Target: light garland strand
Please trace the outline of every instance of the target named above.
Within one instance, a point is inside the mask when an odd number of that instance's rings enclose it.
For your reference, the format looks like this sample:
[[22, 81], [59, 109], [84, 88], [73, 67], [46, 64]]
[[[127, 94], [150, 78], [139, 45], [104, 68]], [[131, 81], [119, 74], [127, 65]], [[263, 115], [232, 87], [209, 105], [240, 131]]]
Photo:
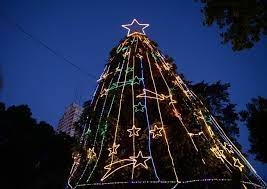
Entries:
[[[164, 137], [167, 147], [170, 159], [171, 159], [172, 164], [172, 168], [174, 172], [176, 180], [177, 180], [177, 182], [179, 181], [178, 178], [176, 170], [174, 165], [174, 161], [172, 156], [170, 150], [167, 137], [164, 129], [163, 128]], [[149, 68], [151, 77], [155, 92], [157, 93], [157, 91], [153, 75], [151, 67], [151, 63], [148, 56], [148, 54], [146, 51], [146, 57], [148, 61]], [[164, 126], [163, 120], [162, 118], [159, 102], [157, 98], [157, 105], [160, 117], [161, 125]]]
[[[177, 181], [131, 181], [127, 182], [119, 181], [117, 182], [107, 182], [84, 184], [76, 185], [79, 186], [98, 186], [111, 185], [115, 185], [132, 184], [177, 184]], [[232, 182], [232, 179], [222, 179], [215, 178], [211, 179], [197, 179], [184, 181], [180, 181], [179, 180], [178, 185], [181, 184], [200, 183], [203, 182], [223, 182], [228, 183]], [[257, 184], [251, 183], [250, 182], [240, 181], [241, 183], [251, 185], [260, 189], [263, 189], [266, 188]]]
[[[157, 173], [156, 167], [154, 163], [154, 161], [151, 150], [151, 137], [149, 133], [148, 134], [148, 146], [149, 152], [151, 159], [152, 164], [156, 178], [157, 178], [159, 182], [160, 180], [160, 179]], [[150, 129], [150, 123], [148, 114], [147, 105], [147, 98], [145, 97], [144, 99], [145, 103], [145, 111], [147, 124], [148, 132]], [[144, 73], [143, 64], [143, 60], [142, 62], [143, 58], [140, 56], [139, 55], [141, 70], [142, 78], [144, 78]], [[145, 82], [143, 79], [143, 87], [146, 88]], [[146, 92], [145, 95], [146, 96]]]
[[[189, 135], [189, 131], [188, 130], [184, 124], [181, 117], [179, 116], [178, 118], [183, 127], [186, 132], [190, 137], [190, 139], [196, 151], [198, 152], [198, 149], [192, 137], [192, 136]], [[172, 93], [169, 91], [171, 91], [169, 86], [164, 76], [163, 75], [161, 70], [157, 67], [165, 84], [167, 86], [169, 94]], [[173, 109], [176, 111], [177, 111], [177, 110], [174, 104], [172, 104]], [[158, 56], [159, 55], [161, 56], [160, 52], [158, 52]], [[165, 63], [163, 62], [161, 61], [161, 63]]]
[[[97, 127], [97, 129], [95, 135], [93, 145], [94, 148], [95, 146], [97, 135], [100, 125], [102, 118], [103, 113], [105, 106], [107, 98], [107, 97], [106, 95], [104, 102], [101, 112], [101, 113]], [[88, 159], [87, 163], [83, 171], [83, 172], [78, 180], [77, 184], [78, 183], [79, 183], [83, 177], [90, 163], [90, 159]], [[94, 107], [94, 111], [95, 111], [98, 100], [100, 97], [99, 95], [96, 103]], [[89, 131], [91, 123], [92, 119], [91, 118], [90, 123], [88, 129]], [[111, 84], [113, 79], [112, 79], [109, 84], [110, 86]], [[103, 82], [102, 88], [104, 87], [104, 83]], [[102, 151], [102, 147], [101, 145], [101, 149], [100, 153]], [[104, 141], [103, 138], [105, 137], [102, 137], [102, 141]], [[98, 160], [100, 156], [100, 155], [99, 153]], [[90, 178], [86, 179], [89, 180], [89, 179]]]
[[[101, 154], [103, 146], [104, 138], [105, 138], [104, 135], [101, 142], [101, 146], [99, 155], [97, 160], [94, 166], [94, 167], [91, 172], [88, 178], [87, 177], [87, 181], [88, 183], [90, 179], [98, 163], [99, 159], [101, 156]], [[112, 109], [115, 97], [115, 94], [112, 99], [112, 101], [108, 112], [107, 116], [108, 118]], [[107, 125], [107, 122], [106, 123]]]
[[[163, 117], [163, 107], [168, 107], [179, 129], [183, 128], [191, 145], [191, 142], [195, 150], [195, 154], [201, 159], [204, 166], [207, 166], [205, 159], [209, 164], [209, 159], [218, 162], [227, 173], [229, 177], [234, 169], [239, 171], [242, 176], [241, 184], [245, 187], [250, 185], [256, 188], [265, 188], [266, 184], [256, 172], [255, 170], [227, 136], [216, 120], [210, 113], [203, 103], [194, 92], [189, 89], [180, 76], [175, 73], [172, 64], [168, 60], [145, 35], [144, 28], [148, 27], [148, 24], [140, 24], [135, 18], [131, 24], [121, 25], [128, 30], [127, 38], [120, 43], [116, 49], [116, 55], [110, 58], [102, 73], [97, 81], [98, 83], [90, 103], [94, 112], [98, 110], [98, 119], [91, 117], [87, 119], [80, 138], [80, 143], [87, 148], [87, 141], [93, 142], [89, 147], [87, 157], [87, 162], [81, 162], [81, 154], [76, 154], [67, 184], [72, 188], [102, 185], [137, 184], [170, 184], [173, 189], [185, 184], [211, 182], [209, 183], [223, 182], [221, 183], [234, 182], [229, 178], [214, 178], [183, 180], [183, 170], [177, 172], [179, 165], [177, 161], [174, 161], [174, 154], [168, 141], [166, 128], [168, 120]], [[158, 173], [160, 167], [156, 167], [157, 157], [152, 155], [152, 142], [156, 143], [162, 140], [168, 163], [168, 171], [171, 169], [173, 180], [168, 181], [164, 180], [165, 175], [161, 175], [160, 179]], [[132, 114], [131, 123], [122, 126], [124, 106], [124, 98], [129, 92], [132, 95], [131, 100], [132, 106], [129, 110], [129, 114]], [[125, 157], [125, 152], [120, 143], [121, 129], [124, 129], [125, 133], [129, 132], [128, 137], [132, 137], [132, 152], [129, 148], [130, 155]], [[129, 181], [107, 182], [105, 180], [118, 172], [129, 166], [131, 167], [131, 173], [129, 170]], [[192, 117], [192, 122], [199, 125], [190, 127], [191, 121], [183, 120], [181, 113], [187, 113], [180, 110], [176, 97], [173, 92], [178, 90], [182, 97], [181, 100], [185, 107], [180, 107], [192, 112], [188, 115]], [[134, 177], [139, 175], [135, 173], [141, 168], [149, 170], [155, 176], [149, 180], [135, 180]], [[114, 133], [111, 139], [112, 144], [107, 144], [109, 140], [105, 140], [107, 135], [107, 130], [108, 118], [115, 118], [115, 123], [109, 126], [114, 127]], [[207, 160], [202, 154], [202, 146], [198, 143], [198, 139], [209, 145]], [[155, 103], [155, 114], [150, 115], [150, 110], [147, 103]], [[101, 173], [100, 178], [100, 182], [93, 183], [94, 173]], [[137, 145], [137, 141], [144, 140], [147, 134], [147, 142], [144, 147]], [[139, 122], [139, 116], [145, 116], [144, 121]], [[84, 137], [88, 132], [91, 136], [90, 140]], [[99, 163], [109, 162], [103, 168]], [[103, 153], [106, 146], [109, 154]], [[140, 64], [139, 68], [136, 66], [137, 60]], [[85, 173], [89, 173], [89, 177], [85, 178]], [[107, 154], [108, 160], [102, 159]], [[252, 181], [252, 179], [257, 179], [257, 184]], [[135, 25], [139, 27], [133, 31]], [[117, 115], [111, 113], [119, 111]], [[91, 126], [95, 126], [92, 133]], [[110, 101], [111, 93], [113, 99]], [[145, 65], [148, 70], [144, 70]], [[167, 78], [171, 80], [169, 84]], [[102, 124], [105, 119], [105, 125]], [[141, 73], [137, 73], [140, 69]], [[150, 168], [150, 161], [152, 165]]]
[[[134, 110], [135, 100], [134, 85], [131, 86], [132, 94], [132, 118], [133, 122], [132, 125], [135, 125], [135, 108]], [[135, 157], [136, 153], [135, 155], [135, 135], [132, 136], [133, 148], [133, 153], [132, 157]], [[132, 61], [133, 67], [132, 78], [134, 79], [135, 74], [134, 69], [135, 65], [134, 67], [135, 63], [134, 65], [135, 61], [134, 56], [132, 56], [133, 60], [132, 59], [133, 63]], [[132, 169], [131, 179], [133, 180], [135, 168], [135, 164], [133, 164]]]
[[[118, 127], [119, 123], [121, 110], [122, 100], [123, 93], [125, 86], [126, 85], [123, 85], [122, 90], [120, 97], [119, 107], [117, 119], [117, 124], [116, 122], [114, 137], [113, 144], [117, 143], [116, 142]], [[114, 158], [114, 154], [112, 154], [111, 157], [111, 161], [108, 167], [109, 167], [109, 168], [106, 173], [102, 178], [101, 181], [102, 181], [106, 178], [108, 177], [104, 176], [111, 170], [111, 166], [113, 163]], [[124, 80], [124, 84], [126, 83], [127, 73], [125, 73]], [[129, 65], [129, 58], [126, 65], [126, 69], [128, 69]], [[125, 60], [124, 58], [122, 68], [123, 68]], [[119, 77], [118, 79], [120, 79]], [[105, 167], [107, 167], [106, 165]], [[122, 73], [122, 70], [121, 71]]]

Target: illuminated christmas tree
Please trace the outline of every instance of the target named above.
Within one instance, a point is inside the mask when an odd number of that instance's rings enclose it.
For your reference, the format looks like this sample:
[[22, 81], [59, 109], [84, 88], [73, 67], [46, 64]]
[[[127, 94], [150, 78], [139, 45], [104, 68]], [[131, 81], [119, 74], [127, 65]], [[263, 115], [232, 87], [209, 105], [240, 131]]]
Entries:
[[187, 86], [176, 72], [173, 66], [157, 47], [156, 43], [150, 40], [145, 34], [144, 30], [149, 24], [140, 24], [135, 18], [131, 24], [121, 26], [128, 30], [127, 37], [115, 48], [111, 51], [109, 61], [105, 67], [93, 96], [87, 109], [87, 119], [80, 139], [81, 149], [74, 157], [74, 163], [71, 170], [68, 182], [69, 188], [191, 188], [264, 188], [266, 185], [246, 159], [228, 138], [215, 119], [201, 101]]

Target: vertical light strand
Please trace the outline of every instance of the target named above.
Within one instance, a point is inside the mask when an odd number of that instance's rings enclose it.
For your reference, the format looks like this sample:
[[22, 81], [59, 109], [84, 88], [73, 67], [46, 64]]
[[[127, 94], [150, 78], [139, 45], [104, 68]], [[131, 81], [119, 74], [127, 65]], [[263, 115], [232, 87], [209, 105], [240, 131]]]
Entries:
[[[97, 128], [94, 141], [93, 146], [94, 148], [95, 146], [95, 145], [98, 133], [102, 118], [103, 114], [106, 104], [106, 103], [108, 96], [108, 92], [105, 96], [105, 98], [101, 111], [100, 118], [99, 119]], [[114, 76], [110, 81], [108, 88], [110, 87], [114, 78]]]
[[138, 45], [138, 38], [136, 37], [133, 38], [136, 40], [136, 43], [134, 52], [136, 53]]
[[[105, 105], [108, 94], [106, 94], [105, 97], [104, 103], [102, 107], [101, 115], [99, 119], [99, 124], [98, 122], [97, 130], [95, 134], [95, 137], [93, 146], [95, 146], [95, 143], [97, 135], [99, 128], [100, 121], [102, 118], [102, 114], [103, 110], [105, 107]], [[95, 111], [97, 106], [98, 101], [101, 97], [99, 94], [97, 100], [93, 109], [93, 111]], [[114, 78], [114, 76], [110, 81], [108, 85], [108, 89], [110, 87]], [[90, 129], [92, 119], [90, 119], [88, 130]], [[102, 86], [102, 87], [100, 91], [100, 92], [103, 91], [104, 86], [104, 82]]]
[[[102, 109], [97, 128], [95, 135], [94, 144], [93, 142], [93, 147], [95, 147], [96, 137], [97, 139], [97, 134], [99, 129], [100, 123], [102, 119], [103, 109], [104, 111], [105, 105], [107, 98], [108, 95], [106, 95], [105, 98]], [[83, 171], [83, 172], [77, 182], [77, 184], [78, 184], [84, 175], [89, 165], [90, 161], [90, 158], [87, 162], [87, 163]], [[93, 110], [95, 111], [99, 98], [101, 98], [99, 94]], [[88, 130], [89, 130], [91, 125], [92, 119], [91, 117], [89, 124]], [[111, 83], [112, 85], [113, 78], [112, 78], [109, 83], [108, 87], [110, 87]], [[101, 89], [102, 92], [104, 86], [104, 82]]]
[[[125, 64], [125, 58], [122, 63], [121, 68], [119, 72], [119, 75], [117, 81], [118, 83], [121, 77], [122, 71]], [[113, 155], [112, 153], [112, 158], [111, 162], [113, 162]], [[116, 136], [115, 134], [115, 136], [114, 139]], [[118, 67], [119, 67], [119, 66], [118, 65]], [[125, 84], [125, 81], [124, 82]], [[114, 96], [115, 98], [115, 95]], [[111, 109], [110, 108], [110, 110], [111, 110]], [[120, 111], [120, 110], [119, 109], [119, 111]], [[110, 112], [109, 111], [109, 113], [110, 113]], [[113, 142], [113, 144], [114, 144], [114, 143]]]
[[[98, 104], [99, 99], [101, 98], [99, 94], [98, 96], [95, 103], [93, 110], [94, 112]], [[91, 126], [92, 118], [91, 118], [88, 124], [88, 127], [86, 132], [88, 132], [91, 128]], [[86, 139], [83, 146], [86, 147], [87, 143], [87, 141]], [[102, 91], [104, 87], [104, 83], [103, 83], [101, 88], [100, 91]]]
[[[84, 138], [85, 132], [85, 131], [87, 128], [87, 123], [86, 123], [83, 130], [82, 134], [80, 138], [80, 144], [82, 144]], [[98, 84], [94, 91], [91, 102], [90, 101], [90, 106], [91, 106], [95, 98], [96, 91], [98, 90], [99, 86], [99, 84]]]
[[[179, 117], [179, 119], [182, 124], [182, 125], [190, 138], [191, 141], [194, 146], [196, 151], [198, 152], [198, 149], [194, 141], [192, 136], [188, 134], [190, 133], [188, 131], [187, 129], [184, 124], [183, 124], [181, 119]], [[164, 82], [166, 85], [168, 89], [169, 93], [170, 96], [171, 94], [171, 92], [170, 87], [169, 87], [167, 82], [165, 78], [162, 73], [161, 69], [158, 69], [164, 81]], [[231, 170], [227, 165], [225, 162], [223, 162], [227, 169], [231, 172]], [[229, 161], [225, 159], [225, 161], [231, 165]], [[172, 105], [175, 110], [177, 109], [175, 107], [173, 103]], [[202, 159], [202, 163], [205, 164], [203, 159], [201, 158]], [[156, 62], [158, 61], [154, 59]], [[180, 89], [183, 90], [183, 88]]]
[[[121, 112], [122, 98], [124, 90], [127, 77], [127, 71], [125, 74], [124, 81], [121, 94], [120, 96], [119, 109], [118, 113], [116, 126], [115, 128], [114, 139], [113, 144], [117, 143], [116, 142], [118, 128], [120, 117]], [[114, 155], [112, 152], [111, 159], [111, 163], [112, 165], [114, 159]], [[128, 70], [129, 62], [129, 56], [128, 59], [126, 66], [126, 70]], [[124, 66], [122, 66], [121, 73], [122, 71]], [[129, 48], [127, 51], [128, 52], [130, 52]], [[125, 58], [124, 61], [122, 62], [125, 62]]]
[[[145, 99], [144, 97], [145, 103], [145, 109], [146, 117], [148, 132], [148, 143], [149, 153], [151, 158], [154, 171], [155, 175], [158, 180], [159, 181], [160, 181], [160, 177], [159, 179], [156, 168], [154, 162], [151, 150], [151, 137], [149, 132], [150, 130], [150, 123], [148, 115], [147, 104], [147, 98], [146, 91], [145, 92]], [[142, 58], [140, 58], [140, 62], [141, 68], [142, 78], [144, 78], [144, 74], [143, 71], [144, 73], [143, 67], [143, 63]], [[144, 90], [145, 89], [146, 89], [146, 86], [144, 80], [142, 80]]]
[[[93, 94], [92, 100], [91, 100], [90, 104], [91, 106], [94, 101], [95, 97], [95, 95], [99, 87], [99, 84], [98, 84]], [[79, 179], [78, 180], [76, 184], [78, 184], [78, 183], [82, 177], [84, 173], [87, 168], [89, 162], [88, 160], [87, 164], [84, 169], [83, 173]], [[83, 138], [85, 133], [84, 133], [85, 131], [86, 125], [83, 131], [83, 133], [80, 139], [80, 143], [82, 142]], [[90, 129], [92, 118], [91, 118], [88, 125], [87, 131]], [[94, 109], [94, 111], [96, 107], [98, 102], [99, 96], [98, 96], [95, 103]], [[102, 74], [103, 76], [103, 74], [106, 70], [107, 66], [106, 65]], [[85, 147], [87, 143], [86, 139], [84, 142], [84, 145], [83, 146]], [[102, 84], [102, 88], [103, 90], [104, 83]], [[108, 71], [110, 67], [109, 65], [108, 69]]]
[[[254, 169], [246, 159], [239, 151], [227, 136], [219, 125], [213, 117], [214, 116], [210, 115], [214, 120], [212, 120], [213, 124], [215, 124], [215, 127], [220, 127], [216, 129], [218, 130], [219, 129], [219, 134], [223, 139], [225, 141], [232, 145], [233, 149], [238, 157], [243, 160], [246, 165], [249, 169], [253, 173], [256, 178], [260, 181], [264, 183], [264, 182], [261, 178], [256, 172]], [[247, 175], [243, 175], [250, 181], [251, 184], [252, 182], [248, 176]], [[225, 159], [228, 163], [230, 165], [233, 167], [234, 167], [230, 162]], [[221, 146], [223, 146], [220, 141], [218, 141]], [[221, 131], [224, 133], [220, 133]]]
[[[132, 118], [133, 122], [132, 125], [135, 125], [135, 111], [134, 107], [135, 103], [134, 88], [134, 83], [133, 83], [132, 83], [131, 87], [132, 93]], [[132, 76], [133, 82], [135, 81], [134, 80], [135, 74], [134, 76], [135, 71], [134, 73], [135, 61], [134, 56], [132, 56], [132, 65], [133, 63], [132, 68], [133, 66]], [[135, 157], [135, 135], [132, 136], [133, 144], [133, 155], [131, 156]], [[132, 172], [131, 179], [133, 180], [135, 165], [134, 163], [132, 167]], [[130, 55], [129, 56], [130, 58]]]
[[95, 147], [96, 140], [98, 135], [99, 128], [101, 125], [102, 118], [104, 111], [104, 110], [106, 106], [106, 102], [108, 98], [108, 93], [105, 97], [105, 98], [101, 111], [98, 123], [96, 132], [93, 144], [93, 147]]
[[[80, 181], [84, 174], [89, 164], [89, 161], [88, 161], [82, 175], [79, 180]], [[100, 121], [99, 121], [96, 133], [94, 143], [94, 147], [95, 145], [96, 137], [97, 135], [100, 122]], [[112, 85], [114, 77], [110, 80], [108, 87], [109, 89], [111, 85]], [[119, 81], [122, 71], [122, 70], [121, 68], [118, 79], [117, 78], [117, 82]], [[108, 91], [107, 94], [105, 96], [105, 103], [108, 95]], [[106, 105], [103, 105], [102, 110], [103, 113], [103, 110], [105, 106]], [[101, 112], [100, 120], [102, 119], [102, 114]], [[123, 68], [124, 62], [124, 61], [123, 59], [122, 66]], [[110, 110], [112, 105], [113, 105], [113, 101], [110, 107]], [[120, 62], [118, 66], [119, 68], [120, 64]], [[102, 87], [101, 92], [103, 89]], [[91, 178], [86, 179], [88, 180]]]
[[[192, 100], [188, 95], [189, 92], [190, 94], [192, 95], [190, 96], [196, 98], [196, 95], [195, 95], [191, 94], [192, 93], [192, 91], [188, 89], [188, 88], [183, 82], [179, 75], [175, 76], [175, 74], [171, 73], [171, 75], [175, 77], [175, 78], [178, 83], [178, 85], [180, 88], [190, 101], [191, 103], [192, 101]], [[165, 58], [158, 50], [156, 54], [160, 57], [158, 58], [162, 59], [160, 60], [162, 63], [164, 68], [166, 69], [167, 66], [168, 68], [167, 62], [166, 64]], [[186, 90], [184, 88], [185, 86]]]
[[[171, 159], [172, 165], [173, 170], [175, 175], [176, 181], [179, 182], [178, 178], [174, 164], [174, 162], [173, 158], [171, 154], [170, 148], [168, 142], [168, 141], [165, 130], [163, 129], [163, 132], [164, 136], [168, 151], [170, 159]], [[147, 58], [150, 71], [150, 73], [153, 84], [155, 92], [157, 93], [157, 91], [153, 75], [151, 67], [151, 63], [149, 59], [148, 53], [146, 51], [146, 58]], [[159, 113], [162, 126], [163, 127], [164, 125], [162, 118], [160, 107], [158, 99], [157, 100], [157, 104]]]
[[[104, 69], [104, 70], [100, 76], [99, 80], [98, 81], [102, 80], [100, 79], [103, 78], [103, 75], [105, 75], [105, 70], [106, 72], [107, 64]], [[110, 68], [110, 65], [109, 66]], [[107, 72], [108, 72], [108, 71], [107, 70]], [[94, 95], [93, 94], [93, 96], [94, 96]]]
[[[93, 104], [96, 93], [99, 87], [99, 85], [98, 83], [96, 90], [94, 92], [93, 96], [93, 100], [91, 100], [90, 106], [91, 105]], [[96, 107], [97, 107], [98, 101], [100, 97], [99, 94], [98, 96], [95, 103], [93, 110], [95, 111]], [[92, 118], [91, 118], [88, 124], [88, 127], [86, 132], [90, 130], [90, 129]], [[107, 66], [105, 66], [105, 68], [102, 74], [100, 75], [102, 76], [106, 70]], [[104, 83], [103, 83], [100, 91], [102, 91], [104, 86]], [[83, 146], [85, 147], [87, 143], [86, 139]], [[108, 69], [107, 73], [109, 71], [110, 65], [109, 64]]]
[[215, 126], [218, 130], [220, 134], [221, 133], [227, 142], [229, 142], [234, 148], [234, 150], [239, 157], [245, 162], [247, 166], [257, 178], [258, 179], [265, 185], [266, 185], [265, 181], [258, 175], [256, 171], [246, 159], [242, 154], [231, 141], [227, 136], [220, 126], [219, 125], [213, 116], [211, 114], [210, 118], [211, 117], [214, 124], [215, 122]]
[[[214, 118], [212, 116], [213, 120], [217, 123], [215, 125], [221, 134], [220, 134], [224, 140], [230, 143], [234, 148], [234, 149], [239, 157], [246, 163], [249, 168], [258, 179], [264, 183], [264, 182], [261, 178], [256, 172], [255, 170], [241, 153], [231, 141], [224, 132]], [[189, 90], [185, 84], [184, 83], [182, 87], [181, 81], [182, 82], [181, 78], [178, 76], [176, 76], [175, 79], [176, 79], [178, 83], [180, 88], [191, 102], [192, 102], [191, 96], [192, 98], [193, 96], [195, 100], [197, 99], [200, 103], [201, 104], [204, 106], [204, 105], [200, 99], [195, 95], [193, 91]], [[195, 143], [193, 141], [192, 137], [190, 136], [191, 139], [196, 149], [197, 149]], [[227, 165], [228, 164], [224, 163], [227, 168], [231, 171]], [[225, 159], [226, 162], [231, 165], [231, 163]], [[184, 91], [184, 87], [186, 87], [186, 91]], [[191, 93], [189, 97], [188, 94], [188, 93]], [[162, 56], [160, 57], [164, 60], [162, 57]], [[161, 63], [165, 63], [165, 60], [164, 62]], [[249, 177], [248, 180], [250, 180]], [[207, 108], [206, 110], [208, 111]], [[165, 82], [166, 84], [166, 81]]]
[[[86, 165], [81, 176], [80, 177], [77, 183], [79, 182], [85, 173], [85, 170], [86, 172], [88, 165], [89, 167], [90, 160], [88, 160]], [[99, 128], [100, 121], [99, 121], [96, 133], [95, 132], [95, 137], [93, 146], [95, 146], [95, 143], [97, 135]], [[101, 98], [99, 94], [98, 97], [94, 107], [93, 111], [95, 111], [98, 101]], [[114, 77], [110, 80], [110, 81], [108, 85], [108, 89], [110, 87], [113, 81]], [[89, 124], [88, 130], [90, 129], [90, 125], [91, 125], [92, 118], [91, 117]], [[103, 91], [104, 86], [104, 82], [102, 86], [102, 87], [100, 91]], [[106, 101], [108, 94], [108, 92], [105, 96], [105, 101], [106, 103]], [[102, 109], [102, 113], [105, 106], [105, 104], [104, 102]], [[102, 114], [101, 112], [101, 116], [99, 120], [103, 119], [102, 118]], [[108, 69], [107, 73], [108, 72], [110, 67], [109, 65]], [[117, 82], [119, 79], [118, 77]], [[85, 144], [86, 146], [86, 141]], [[119, 64], [120, 66], [120, 63]], [[121, 72], [120, 73], [121, 75]]]
[[[105, 137], [104, 135], [101, 142], [101, 147], [99, 155], [95, 164], [87, 180], [88, 183], [94, 171], [97, 166], [99, 160], [102, 152], [103, 144]], [[113, 95], [113, 96], [110, 107], [108, 112], [107, 117], [109, 117], [111, 110], [112, 109], [115, 97], [115, 95]], [[107, 124], [107, 120], [106, 123], [104, 124]], [[105, 133], [106, 135], [106, 130]]]
[[[183, 122], [180, 116], [179, 118], [178, 118], [186, 132], [187, 132], [188, 137], [189, 136], [192, 143], [196, 151], [198, 152], [198, 148], [197, 148], [196, 144], [195, 144], [193, 139], [192, 136], [189, 135], [189, 132]], [[168, 89], [169, 95], [173, 95], [171, 93], [170, 87], [169, 87], [167, 82], [165, 78], [162, 73], [161, 69], [160, 69], [157, 67], [160, 73], [162, 78], [163, 78], [164, 82]], [[174, 104], [172, 102], [172, 106], [177, 112], [177, 109], [176, 109]], [[158, 61], [154, 59], [156, 62]], [[183, 90], [182, 88], [179, 89]], [[161, 62], [163, 63], [162, 60]]]

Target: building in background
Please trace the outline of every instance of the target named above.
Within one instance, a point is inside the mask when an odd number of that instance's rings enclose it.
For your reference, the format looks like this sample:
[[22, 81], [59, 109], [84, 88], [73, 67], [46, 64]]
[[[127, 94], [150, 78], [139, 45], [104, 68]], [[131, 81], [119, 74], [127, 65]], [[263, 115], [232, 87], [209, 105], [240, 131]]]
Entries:
[[76, 137], [77, 133], [77, 129], [75, 125], [75, 121], [76, 123], [79, 119], [82, 113], [83, 109], [82, 107], [74, 103], [71, 103], [66, 109], [62, 117], [60, 118], [57, 130], [59, 132], [63, 132], [71, 136], [72, 137]]

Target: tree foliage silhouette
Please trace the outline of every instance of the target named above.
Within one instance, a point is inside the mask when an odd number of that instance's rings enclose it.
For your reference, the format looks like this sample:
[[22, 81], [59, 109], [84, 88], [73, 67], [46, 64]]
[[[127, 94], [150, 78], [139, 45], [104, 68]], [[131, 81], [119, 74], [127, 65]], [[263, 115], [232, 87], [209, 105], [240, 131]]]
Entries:
[[239, 135], [239, 129], [237, 123], [239, 119], [238, 113], [237, 113], [235, 108], [237, 104], [233, 104], [230, 99], [229, 93], [230, 83], [222, 83], [221, 81], [217, 81], [210, 84], [203, 81], [202, 82], [198, 82], [193, 84], [191, 83], [190, 85], [192, 89], [201, 99], [209, 110], [217, 119], [224, 130], [225, 133], [226, 131], [227, 136], [231, 138], [231, 141], [235, 143], [235, 145], [241, 149], [241, 145], [237, 142], [237, 138]]
[[208, 109], [217, 119], [227, 135], [236, 146], [240, 149], [243, 147], [238, 143], [237, 138], [239, 135], [239, 128], [237, 122], [239, 120], [239, 116], [236, 110], [236, 104], [232, 103], [230, 97], [229, 90], [232, 84], [228, 83], [224, 83], [221, 81], [217, 81], [210, 83], [204, 81], [198, 82], [194, 82], [190, 81], [185, 77], [183, 73], [180, 73], [175, 62], [173, 58], [165, 54], [166, 59], [171, 63], [173, 71], [178, 72], [183, 80], [205, 104]]
[[239, 51], [251, 48], [267, 34], [267, 0], [200, 0], [203, 5], [201, 12], [203, 13], [204, 19], [203, 24], [206, 26], [210, 26], [215, 23], [217, 24], [221, 32], [220, 35], [222, 38], [222, 44], [230, 43], [234, 51]]
[[0, 139], [1, 161], [0, 165], [2, 173], [1, 181], [1, 186], [4, 188], [27, 188], [32, 189], [36, 188], [41, 189], [54, 189], [64, 188], [65, 181], [72, 162], [71, 155], [71, 149], [74, 144], [74, 140], [65, 134], [56, 134], [52, 126], [43, 121], [37, 122], [32, 116], [30, 108], [26, 105], [13, 106], [6, 108], [4, 103], [0, 103]]
[[241, 111], [241, 115], [242, 121], [244, 121], [247, 127], [249, 132], [249, 136], [250, 148], [249, 152], [255, 155], [255, 159], [264, 163], [267, 163], [267, 151], [266, 146], [267, 142], [266, 133], [267, 119], [266, 121], [267, 113], [267, 99], [259, 96], [260, 97], [254, 98], [246, 105], [246, 110]]

